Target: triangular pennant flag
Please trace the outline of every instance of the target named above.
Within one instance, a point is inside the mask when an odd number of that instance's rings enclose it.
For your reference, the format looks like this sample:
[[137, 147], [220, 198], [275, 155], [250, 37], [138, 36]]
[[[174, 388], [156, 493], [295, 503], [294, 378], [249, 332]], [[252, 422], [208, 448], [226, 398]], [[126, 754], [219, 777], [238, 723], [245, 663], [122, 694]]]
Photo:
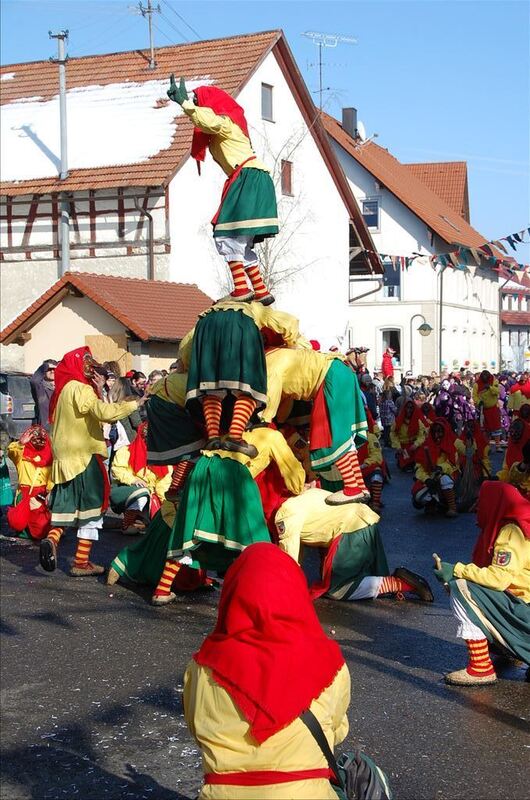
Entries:
[[489, 257], [493, 256], [493, 251], [491, 247], [487, 244], [485, 244], [481, 246], [480, 245], [479, 249], [486, 253]]
[[455, 268], [457, 268], [459, 263], [456, 254], [452, 253], [449, 253], [448, 255], [451, 262]]
[[391, 255], [390, 257], [392, 264], [393, 270], [396, 271], [397, 269], [397, 256]]
[[509, 236], [505, 237], [502, 238], [506, 238], [506, 242], [507, 240], [513, 250], [516, 250], [516, 247], [513, 240], [512, 236]]
[[507, 250], [500, 240], [495, 240], [490, 243], [492, 244], [498, 248], [498, 249], [507, 254]]
[[524, 229], [520, 231], [519, 234], [521, 236], [521, 240], [524, 241], [524, 238], [526, 234], [526, 230]]
[[512, 236], [515, 240], [521, 243], [523, 241], [519, 233], [513, 233]]

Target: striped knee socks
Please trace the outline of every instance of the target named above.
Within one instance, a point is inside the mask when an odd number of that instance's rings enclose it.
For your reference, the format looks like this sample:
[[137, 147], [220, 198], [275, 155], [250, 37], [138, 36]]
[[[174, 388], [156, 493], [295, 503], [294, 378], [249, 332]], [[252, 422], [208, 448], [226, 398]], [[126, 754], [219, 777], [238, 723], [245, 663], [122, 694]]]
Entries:
[[182, 487], [193, 466], [192, 461], [181, 461], [173, 467], [172, 479], [170, 487], [168, 491], [171, 493], [177, 493]]
[[221, 398], [210, 394], [204, 397], [203, 404], [203, 412], [205, 420], [207, 435], [208, 439], [220, 436], [220, 426], [222, 411], [222, 402]]
[[126, 530], [134, 525], [137, 515], [137, 511], [133, 510], [126, 510], [123, 515], [122, 530]]
[[86, 566], [89, 562], [89, 557], [92, 545], [92, 540], [78, 538], [77, 548], [73, 564], [73, 567], [78, 568], [82, 568]]
[[402, 593], [408, 591], [415, 591], [414, 587], [399, 578], [392, 576], [387, 576], [383, 578], [378, 595]]
[[345, 495], [350, 496], [354, 496], [362, 493], [365, 489], [364, 480], [363, 480], [356, 452], [350, 451], [338, 459], [335, 464], [341, 476], [343, 483], [343, 490]]
[[246, 272], [250, 280], [255, 293], [255, 300], [259, 301], [262, 298], [269, 294], [268, 290], [263, 281], [258, 265], [254, 265], [246, 268]]
[[256, 407], [256, 402], [252, 397], [246, 396], [241, 396], [236, 399], [229, 431], [229, 437], [236, 439], [241, 439], [247, 424], [252, 414]]
[[495, 670], [489, 655], [488, 642], [486, 638], [478, 640], [465, 640], [468, 649], [469, 661], [466, 670], [470, 675], [483, 677], [495, 674]]
[[246, 278], [246, 274], [242, 262], [233, 261], [228, 263], [232, 276], [234, 284], [234, 289], [231, 293], [231, 296], [235, 299], [251, 295]]
[[370, 485], [370, 489], [371, 495], [372, 505], [379, 508], [381, 504], [381, 500], [383, 485], [380, 481], [373, 481]]
[[63, 529], [55, 527], [51, 529], [46, 538], [51, 539], [56, 547], [57, 547], [62, 536], [64, 532]]
[[173, 581], [181, 566], [178, 562], [171, 560], [166, 560], [163, 572], [154, 593], [154, 596], [166, 596], [170, 594]]

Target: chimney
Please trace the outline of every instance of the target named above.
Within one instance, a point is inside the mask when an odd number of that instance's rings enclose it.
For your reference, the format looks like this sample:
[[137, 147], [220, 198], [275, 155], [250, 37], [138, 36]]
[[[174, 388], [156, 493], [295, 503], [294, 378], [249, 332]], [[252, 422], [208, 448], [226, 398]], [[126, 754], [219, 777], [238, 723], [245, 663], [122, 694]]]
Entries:
[[342, 108], [342, 126], [343, 130], [347, 133], [353, 138], [358, 138], [357, 121], [357, 109], [352, 107], [347, 108]]

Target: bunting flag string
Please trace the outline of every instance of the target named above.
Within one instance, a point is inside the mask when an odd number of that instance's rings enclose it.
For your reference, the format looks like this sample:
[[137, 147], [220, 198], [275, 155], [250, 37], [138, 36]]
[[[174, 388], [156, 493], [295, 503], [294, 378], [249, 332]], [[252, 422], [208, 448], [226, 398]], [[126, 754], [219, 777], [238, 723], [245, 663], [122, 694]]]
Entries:
[[[525, 274], [530, 273], [530, 265], [517, 262], [503, 243], [504, 241], [515, 251], [519, 245], [529, 243], [525, 240], [525, 236], [530, 238], [530, 227], [475, 247], [457, 246], [451, 252], [436, 254], [429, 254], [414, 252], [408, 256], [379, 253], [375, 251], [365, 251], [376, 253], [383, 262], [387, 261], [394, 271], [406, 271], [416, 259], [426, 259], [434, 270], [439, 265], [442, 269], [451, 268], [467, 272], [469, 266], [478, 265], [482, 261], [486, 261], [492, 269], [504, 273], [506, 277], [521, 273]], [[495, 254], [493, 247], [505, 254], [505, 258], [498, 258]]]

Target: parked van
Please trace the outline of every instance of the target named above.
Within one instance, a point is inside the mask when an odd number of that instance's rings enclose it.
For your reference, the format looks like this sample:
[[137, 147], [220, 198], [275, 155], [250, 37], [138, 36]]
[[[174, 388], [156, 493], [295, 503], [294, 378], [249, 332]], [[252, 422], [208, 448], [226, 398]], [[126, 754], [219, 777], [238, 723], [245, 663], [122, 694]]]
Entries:
[[0, 430], [6, 431], [11, 439], [18, 439], [25, 429], [32, 424], [35, 418], [35, 404], [32, 394], [29, 374], [19, 373], [0, 372]]

